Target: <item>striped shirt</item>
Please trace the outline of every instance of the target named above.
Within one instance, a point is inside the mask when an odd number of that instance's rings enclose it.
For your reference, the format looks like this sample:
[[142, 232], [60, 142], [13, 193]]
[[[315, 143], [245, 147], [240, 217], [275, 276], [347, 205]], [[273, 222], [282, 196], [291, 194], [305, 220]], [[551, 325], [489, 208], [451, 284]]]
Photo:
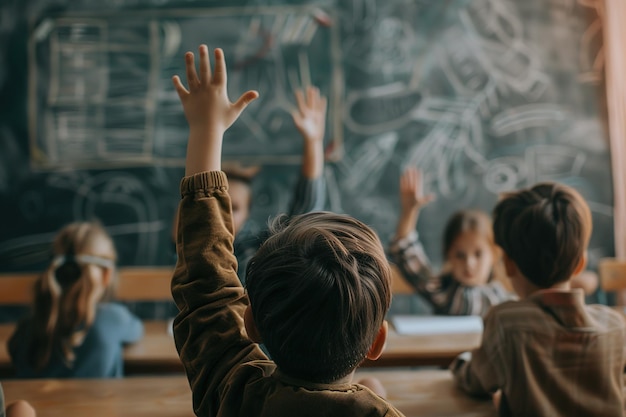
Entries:
[[479, 315], [484, 316], [492, 306], [508, 300], [515, 299], [514, 295], [506, 291], [504, 287], [497, 281], [492, 279], [486, 285], [478, 286], [467, 286], [460, 284], [449, 272], [437, 276], [433, 274], [430, 262], [418, 237], [418, 233], [414, 231], [406, 237], [392, 241], [389, 250], [393, 262], [398, 266], [404, 277], [416, 290], [419, 294], [425, 297], [433, 306], [435, 314], [450, 315]]
[[451, 369], [460, 388], [473, 395], [488, 394], [501, 388], [502, 394], [499, 416], [574, 417], [624, 417], [623, 374], [625, 359], [626, 328], [622, 315], [605, 306], [597, 305], [585, 306], [583, 290], [576, 289], [571, 291], [541, 290], [524, 300], [507, 302], [494, 307], [486, 316], [482, 345], [471, 353], [467, 352], [453, 362]]

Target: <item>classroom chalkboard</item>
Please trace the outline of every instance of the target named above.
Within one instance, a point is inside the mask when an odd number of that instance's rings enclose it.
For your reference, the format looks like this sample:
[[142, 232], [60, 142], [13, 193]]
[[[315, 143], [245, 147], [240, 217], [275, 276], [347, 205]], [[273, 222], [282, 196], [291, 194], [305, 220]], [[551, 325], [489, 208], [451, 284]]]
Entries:
[[440, 263], [441, 232], [448, 216], [460, 208], [492, 209], [499, 193], [545, 180], [561, 181], [579, 189], [589, 202], [593, 213], [594, 232], [589, 253], [592, 267], [600, 257], [613, 255], [612, 185], [604, 92], [601, 3], [577, 0], [336, 0], [316, 1], [84, 0], [13, 0], [0, 5], [0, 217], [0, 269], [7, 270], [36, 269], [46, 262], [48, 245], [55, 231], [69, 220], [98, 218], [114, 236], [123, 265], [172, 264], [170, 225], [177, 201], [187, 132], [182, 111], [170, 82], [172, 74], [182, 74], [182, 55], [202, 42], [225, 49], [230, 71], [229, 88], [233, 97], [252, 87], [262, 94], [227, 134], [224, 151], [227, 158], [265, 166], [255, 181], [251, 227], [260, 229], [270, 215], [286, 210], [297, 175], [301, 144], [290, 118], [294, 88], [313, 83], [330, 97], [327, 147], [332, 150], [325, 170], [328, 210], [352, 214], [375, 227], [385, 243], [392, 236], [398, 213], [398, 178], [405, 166], [416, 165], [425, 173], [426, 186], [438, 199], [423, 210], [417, 229], [435, 263]]

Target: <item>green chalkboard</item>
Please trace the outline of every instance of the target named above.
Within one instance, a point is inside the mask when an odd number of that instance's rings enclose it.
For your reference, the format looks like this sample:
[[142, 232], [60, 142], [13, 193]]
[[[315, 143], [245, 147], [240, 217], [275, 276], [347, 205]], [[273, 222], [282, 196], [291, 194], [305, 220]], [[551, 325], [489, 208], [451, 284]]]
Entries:
[[327, 143], [334, 151], [326, 169], [328, 209], [351, 214], [374, 226], [386, 242], [393, 232], [398, 212], [398, 176], [407, 165], [416, 165], [425, 172], [427, 188], [439, 197], [423, 211], [418, 227], [429, 254], [439, 264], [441, 232], [448, 215], [464, 206], [490, 210], [500, 192], [546, 180], [558, 180], [574, 186], [589, 200], [595, 221], [590, 253], [591, 264], [613, 253], [613, 200], [603, 82], [602, 28], [596, 5], [575, 0], [338, 0], [316, 1], [85, 0], [77, 1], [18, 0], [2, 2], [0, 33], [0, 199], [0, 214], [6, 223], [0, 227], [0, 264], [2, 269], [30, 269], [45, 262], [47, 246], [55, 230], [72, 219], [99, 218], [115, 237], [123, 264], [163, 264], [173, 262], [169, 230], [176, 202], [187, 131], [180, 106], [169, 81], [172, 74], [182, 74], [182, 54], [202, 43], [225, 49], [230, 70], [229, 88], [234, 96], [250, 88], [258, 89], [262, 97], [227, 134], [225, 157], [265, 165], [254, 184], [255, 198], [251, 226], [261, 229], [269, 216], [286, 209], [297, 174], [301, 146], [289, 114], [294, 105], [293, 89], [312, 83], [330, 97]]

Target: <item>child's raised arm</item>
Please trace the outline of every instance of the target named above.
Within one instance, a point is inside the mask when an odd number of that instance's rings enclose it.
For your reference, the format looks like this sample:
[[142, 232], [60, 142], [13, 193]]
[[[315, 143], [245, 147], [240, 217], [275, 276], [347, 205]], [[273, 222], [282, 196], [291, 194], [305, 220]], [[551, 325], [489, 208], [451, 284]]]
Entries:
[[233, 253], [233, 225], [227, 178], [221, 169], [221, 151], [224, 131], [235, 121], [247, 104], [259, 95], [252, 91], [243, 94], [234, 104], [229, 101], [226, 86], [226, 69], [223, 52], [219, 49], [215, 50], [215, 70], [211, 75], [207, 46], [200, 46], [200, 74], [197, 76], [192, 52], [185, 55], [189, 89], [184, 88], [178, 77], [173, 78], [174, 85], [180, 97], [190, 129], [186, 163], [186, 176], [180, 184], [182, 199], [179, 207], [177, 241], [178, 260], [172, 281], [172, 295], [179, 310], [173, 326], [175, 344], [191, 386], [195, 414], [208, 416], [217, 415], [220, 405], [219, 392], [227, 374], [241, 362], [267, 358], [247, 336], [243, 327], [243, 316], [248, 303], [247, 298], [236, 274], [236, 260]]
[[396, 239], [402, 239], [408, 236], [416, 227], [420, 209], [434, 200], [434, 194], [424, 195], [422, 176], [422, 172], [414, 167], [408, 167], [403, 173], [400, 180], [400, 197], [401, 209], [396, 231]]
[[196, 71], [193, 52], [187, 52], [185, 56], [188, 89], [184, 87], [179, 77], [175, 75], [172, 80], [181, 101], [190, 130], [187, 151], [185, 175], [189, 176], [204, 171], [221, 171], [222, 144], [224, 132], [229, 128], [251, 101], [259, 97], [256, 91], [245, 92], [234, 104], [230, 102], [227, 92], [227, 74], [223, 51], [219, 48], [215, 50], [215, 69], [212, 75], [206, 44], [199, 47], [200, 62], [198, 75]]
[[301, 171], [303, 176], [308, 179], [314, 179], [322, 176], [324, 162], [323, 145], [327, 106], [327, 97], [321, 96], [318, 88], [310, 86], [306, 90], [306, 97], [302, 90], [295, 90], [295, 95], [298, 107], [292, 114], [294, 123], [304, 140], [304, 147]]
[[318, 88], [310, 86], [304, 92], [300, 90], [294, 91], [297, 104], [297, 108], [292, 114], [295, 125], [304, 139], [301, 172], [300, 177], [295, 187], [289, 210], [289, 216], [323, 210], [325, 205], [326, 185], [323, 173], [324, 167], [324, 152], [323, 148], [327, 103], [327, 99], [320, 95]]

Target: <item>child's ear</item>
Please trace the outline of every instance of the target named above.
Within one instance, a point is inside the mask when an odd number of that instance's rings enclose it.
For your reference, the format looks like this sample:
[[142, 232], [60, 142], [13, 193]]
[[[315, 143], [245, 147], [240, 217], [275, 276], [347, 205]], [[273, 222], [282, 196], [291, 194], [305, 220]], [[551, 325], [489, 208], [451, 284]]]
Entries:
[[587, 265], [587, 251], [585, 251], [578, 264], [575, 270], [574, 271], [573, 276], [579, 275], [582, 271], [584, 271]]
[[503, 258], [505, 269], [506, 275], [509, 277], [514, 277], [515, 275], [516, 277], [519, 272], [518, 268], [514, 261], [503, 251], [502, 260]]
[[251, 306], [249, 304], [245, 310], [244, 317], [244, 324], [248, 337], [255, 343], [262, 343], [262, 339], [259, 332], [252, 314]]
[[378, 359], [381, 355], [384, 349], [386, 343], [388, 331], [388, 321], [384, 320], [373, 343], [369, 351], [365, 357], [370, 360], [374, 360]]

